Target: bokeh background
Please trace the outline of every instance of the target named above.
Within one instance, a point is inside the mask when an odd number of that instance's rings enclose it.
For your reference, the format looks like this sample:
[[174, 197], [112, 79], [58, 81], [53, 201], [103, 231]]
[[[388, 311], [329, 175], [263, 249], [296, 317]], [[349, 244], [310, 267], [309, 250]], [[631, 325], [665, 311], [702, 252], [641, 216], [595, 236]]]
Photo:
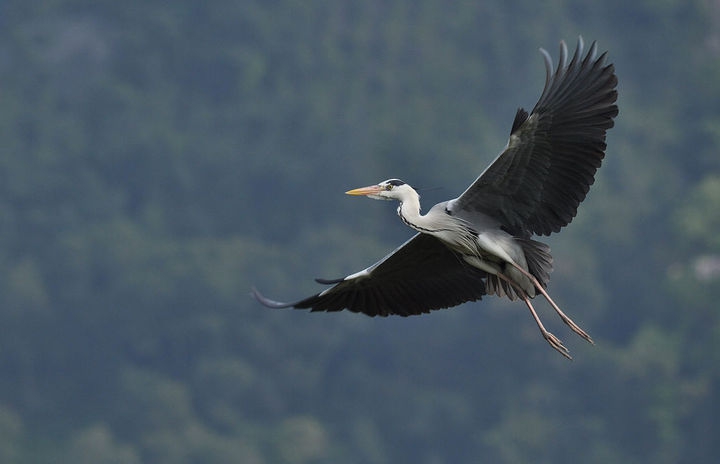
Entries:
[[[341, 0], [174, 0], [5, 0], [0, 3], [0, 461], [4, 463], [428, 463], [713, 463], [720, 453], [720, 73], [720, 3], [716, 0], [555, 0], [551, 1]], [[547, 346], [523, 305], [493, 298], [420, 317], [373, 319], [349, 313], [323, 314], [263, 309], [248, 294], [254, 284], [273, 298], [293, 300], [320, 290], [313, 277], [336, 278], [370, 265], [413, 234], [396, 218], [394, 205], [344, 196], [343, 191], [396, 176], [422, 189], [424, 207], [460, 194], [505, 145], [516, 108], [533, 108], [546, 77], [538, 47], [546, 47], [556, 59], [560, 39], [573, 47], [579, 35], [607, 50], [619, 77], [619, 117], [609, 135], [606, 162], [573, 224], [549, 240], [556, 260], [549, 292], [597, 341], [593, 347], [573, 335], [541, 300], [537, 303], [548, 327], [565, 341], [575, 358], [571, 363]]]

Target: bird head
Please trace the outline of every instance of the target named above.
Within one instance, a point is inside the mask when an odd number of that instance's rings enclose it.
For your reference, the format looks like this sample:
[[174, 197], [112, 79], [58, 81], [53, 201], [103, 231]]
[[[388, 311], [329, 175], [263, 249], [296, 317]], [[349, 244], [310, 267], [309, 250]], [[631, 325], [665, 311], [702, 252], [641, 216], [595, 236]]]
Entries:
[[384, 200], [395, 200], [402, 201], [413, 194], [417, 195], [413, 188], [404, 182], [398, 179], [388, 179], [378, 184], [355, 189], [345, 192], [347, 194], [352, 195], [365, 196], [373, 199]]

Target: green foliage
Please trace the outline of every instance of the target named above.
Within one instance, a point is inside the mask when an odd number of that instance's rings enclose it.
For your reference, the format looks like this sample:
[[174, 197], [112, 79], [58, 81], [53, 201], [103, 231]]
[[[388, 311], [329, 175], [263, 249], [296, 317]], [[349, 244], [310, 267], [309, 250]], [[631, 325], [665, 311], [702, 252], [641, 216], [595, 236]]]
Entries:
[[[708, 462], [720, 453], [716, 406], [720, 392], [719, 239], [718, 115], [720, 71], [717, 5], [704, 1], [589, 1], [514, 2], [222, 0], [206, 3], [187, 1], [7, 0], [0, 4], [0, 435], [0, 462], [187, 463], [239, 462], [255, 464], [522, 462]], [[546, 347], [522, 305], [492, 299], [423, 317], [372, 320], [359, 315], [268, 311], [248, 296], [251, 286], [288, 301], [319, 290], [312, 277], [338, 277], [371, 264], [410, 236], [388, 205], [342, 196], [344, 190], [395, 176], [422, 188], [424, 208], [460, 193], [504, 145], [516, 107], [530, 108], [539, 94], [544, 73], [537, 47], [555, 52], [560, 38], [572, 44], [579, 33], [608, 50], [619, 76], [620, 114], [609, 136], [606, 162], [576, 220], [557, 238], [550, 238], [556, 262], [550, 292], [592, 334], [598, 345], [586, 347], [547, 312], [546, 324], [570, 346], [576, 360], [570, 365]]]
[[720, 211], [717, 207], [720, 202], [720, 175], [708, 175], [691, 192], [686, 203], [678, 213], [676, 218], [681, 234], [694, 243], [699, 245], [710, 251], [720, 252], [720, 236], [716, 233], [720, 228]]

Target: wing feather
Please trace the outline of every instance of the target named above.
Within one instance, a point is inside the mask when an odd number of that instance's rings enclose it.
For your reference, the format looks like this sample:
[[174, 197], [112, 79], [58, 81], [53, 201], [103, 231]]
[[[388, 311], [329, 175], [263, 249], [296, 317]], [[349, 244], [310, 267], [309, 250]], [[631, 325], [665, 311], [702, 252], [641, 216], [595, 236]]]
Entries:
[[485, 272], [471, 266], [436, 238], [426, 234], [418, 234], [377, 263], [362, 271], [342, 279], [332, 280], [318, 279], [322, 283], [335, 283], [333, 287], [305, 299], [291, 303], [283, 303], [268, 299], [253, 288], [254, 297], [262, 304], [271, 308], [287, 308], [308, 309], [312, 311], [339, 311], [344, 309], [373, 316], [385, 316], [392, 315], [409, 316], [458, 305], [465, 302], [479, 300], [486, 292], [485, 280], [487, 276]]
[[548, 235], [559, 230], [571, 222], [594, 181], [594, 175], [604, 159], [606, 131], [614, 125], [613, 119], [617, 114], [617, 78], [612, 64], [606, 64], [606, 52], [597, 57], [597, 47], [594, 42], [583, 58], [584, 45], [581, 38], [569, 62], [567, 47], [561, 42], [559, 64], [554, 70], [550, 55], [542, 49], [547, 75], [542, 95], [529, 116], [522, 108], [517, 111], [507, 147], [462, 195], [448, 204], [452, 213], [479, 212], [495, 218], [511, 233], [518, 236]]

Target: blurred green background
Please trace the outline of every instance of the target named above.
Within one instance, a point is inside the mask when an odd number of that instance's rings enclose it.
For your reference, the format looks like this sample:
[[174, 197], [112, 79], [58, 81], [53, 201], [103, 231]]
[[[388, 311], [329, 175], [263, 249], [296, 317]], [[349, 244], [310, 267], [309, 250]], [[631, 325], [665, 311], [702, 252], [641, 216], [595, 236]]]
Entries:
[[[282, 0], [154, 1], [148, 0], [5, 0], [0, 3], [0, 463], [428, 463], [695, 463], [715, 461], [720, 453], [720, 89], [720, 2], [708, 0], [608, 1]], [[523, 304], [493, 298], [420, 317], [375, 319], [349, 313], [321, 314], [263, 309], [248, 294], [254, 284], [274, 298], [292, 300], [320, 290], [313, 277], [336, 278], [371, 264], [413, 234], [396, 217], [394, 205], [346, 197], [343, 191], [396, 176], [422, 189], [424, 207], [460, 194], [505, 145], [516, 107], [533, 108], [546, 77], [538, 47], [547, 48], [556, 60], [561, 38], [573, 48], [578, 35], [608, 51], [619, 78], [619, 117], [609, 134], [606, 161], [576, 220], [550, 243], [556, 260], [550, 294], [596, 341], [594, 348], [574, 335], [538, 300], [546, 325], [565, 342], [576, 359], [569, 363], [543, 341]]]

